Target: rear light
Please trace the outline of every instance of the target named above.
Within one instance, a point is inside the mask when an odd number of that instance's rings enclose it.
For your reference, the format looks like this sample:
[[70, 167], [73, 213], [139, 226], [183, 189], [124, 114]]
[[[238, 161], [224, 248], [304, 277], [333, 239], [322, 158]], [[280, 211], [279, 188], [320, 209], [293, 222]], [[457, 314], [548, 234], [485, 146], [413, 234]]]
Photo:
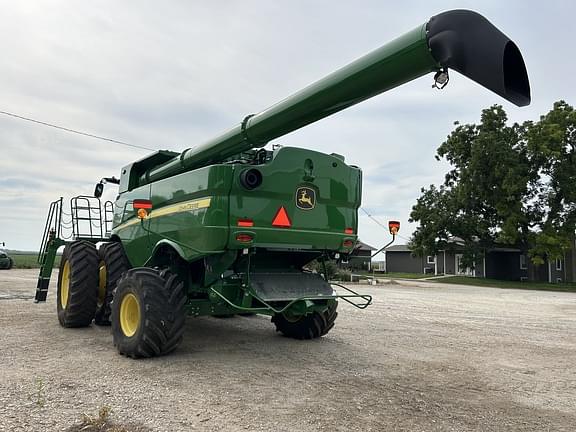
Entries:
[[354, 244], [354, 241], [349, 239], [345, 240], [344, 239], [343, 244], [344, 248], [352, 248]]
[[344, 231], [345, 234], [353, 234], [354, 232], [353, 228], [346, 228]]
[[253, 227], [254, 225], [254, 223], [252, 219], [239, 219], [237, 223], [237, 226], [242, 227]]
[[238, 242], [245, 243], [249, 243], [253, 241], [253, 236], [249, 234], [245, 233], [241, 233], [236, 235], [236, 239]]
[[291, 222], [286, 210], [282, 205], [276, 214], [272, 222], [272, 225], [276, 227], [280, 227], [287, 228], [291, 227]]
[[152, 209], [152, 203], [150, 200], [140, 199], [136, 199], [132, 201], [133, 209], [137, 211], [137, 217], [140, 219], [144, 219], [148, 217], [148, 210]]
[[400, 222], [398, 221], [390, 221], [388, 222], [389, 230], [391, 235], [396, 235], [399, 230], [400, 226]]
[[140, 199], [134, 199], [132, 205], [133, 203], [133, 209], [137, 210], [140, 209], [152, 209], [152, 203], [150, 200]]

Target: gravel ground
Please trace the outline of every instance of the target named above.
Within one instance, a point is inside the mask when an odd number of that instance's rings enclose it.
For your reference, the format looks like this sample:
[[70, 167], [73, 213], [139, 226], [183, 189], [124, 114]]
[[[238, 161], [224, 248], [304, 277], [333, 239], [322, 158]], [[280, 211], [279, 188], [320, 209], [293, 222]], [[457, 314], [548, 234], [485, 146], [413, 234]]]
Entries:
[[278, 336], [268, 318], [260, 316], [225, 319], [203, 318], [189, 319], [184, 344], [174, 353], [166, 357], [136, 361], [116, 354], [109, 328], [61, 329], [56, 318], [54, 285], [45, 304], [32, 303], [37, 273], [33, 270], [0, 271], [0, 431], [63, 431], [79, 421], [81, 413], [96, 414], [103, 405], [111, 408], [116, 421], [141, 424], [153, 431], [236, 431], [240, 430], [299, 431], [574, 431], [576, 427], [576, 294], [471, 287], [414, 282], [359, 288], [375, 297], [374, 305], [362, 312], [342, 303], [335, 327], [326, 337], [312, 341], [297, 341]]

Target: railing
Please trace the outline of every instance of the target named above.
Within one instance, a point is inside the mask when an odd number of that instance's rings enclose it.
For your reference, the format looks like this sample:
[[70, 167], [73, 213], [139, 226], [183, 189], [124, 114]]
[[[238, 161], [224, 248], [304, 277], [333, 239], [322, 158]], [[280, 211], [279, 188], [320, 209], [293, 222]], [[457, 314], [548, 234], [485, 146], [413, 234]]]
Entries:
[[109, 237], [111, 234], [112, 229], [113, 225], [114, 209], [114, 203], [110, 201], [106, 201], [104, 204], [104, 237]]
[[110, 200], [103, 203], [98, 198], [87, 196], [75, 196], [70, 201], [69, 214], [64, 209], [62, 197], [50, 204], [43, 235], [42, 240], [37, 259], [41, 265], [44, 260], [44, 255], [51, 239], [59, 239], [63, 241], [68, 241], [81, 239], [94, 240], [105, 239], [109, 237], [111, 233], [114, 213], [114, 205]]
[[49, 284], [58, 249], [65, 245], [67, 241], [76, 240], [86, 240], [94, 243], [108, 239], [112, 228], [114, 210], [113, 203], [109, 201], [102, 203], [98, 198], [86, 196], [78, 196], [70, 199], [70, 214], [63, 211], [63, 197], [50, 204], [48, 215], [37, 260], [41, 264], [35, 297], [35, 302], [42, 302], [46, 301]]
[[88, 196], [77, 196], [70, 199], [70, 204], [72, 228], [72, 235], [73, 239], [101, 239], [106, 237], [107, 227], [107, 203], [104, 203], [104, 209], [99, 198]]
[[[281, 314], [287, 310], [293, 305], [298, 302], [308, 300], [314, 301], [321, 300], [332, 300], [341, 299], [355, 307], [363, 310], [372, 304], [372, 296], [365, 294], [360, 294], [345, 286], [335, 283], [331, 283], [330, 285], [340, 287], [350, 294], [340, 294], [335, 292], [331, 295], [303, 296], [292, 300], [285, 304], [280, 308], [276, 308], [271, 305], [261, 298], [257, 296], [255, 292], [251, 291], [250, 295], [264, 305], [264, 307], [247, 307], [236, 304], [227, 298], [217, 290], [212, 287], [210, 288], [211, 292], [220, 298], [230, 306], [238, 310], [245, 312], [255, 313], [267, 311], [271, 311], [277, 314]], [[356, 302], [357, 299], [362, 299], [362, 301]]]
[[38, 263], [42, 264], [44, 260], [44, 255], [49, 241], [53, 238], [60, 238], [62, 234], [62, 206], [63, 198], [61, 197], [50, 204], [49, 210], [41, 243], [37, 259]]

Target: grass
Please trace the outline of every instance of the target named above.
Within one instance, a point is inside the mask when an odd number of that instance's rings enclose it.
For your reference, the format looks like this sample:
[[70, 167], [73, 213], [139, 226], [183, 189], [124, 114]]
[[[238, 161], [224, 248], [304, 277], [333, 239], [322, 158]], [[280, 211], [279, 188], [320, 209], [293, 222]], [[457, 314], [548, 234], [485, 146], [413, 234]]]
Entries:
[[384, 273], [380, 273], [376, 272], [375, 275], [378, 278], [384, 278], [391, 279], [395, 278], [400, 279], [418, 279], [427, 278], [432, 276], [434, 275], [419, 273], [404, 273], [398, 272]]
[[[40, 268], [40, 264], [38, 264], [37, 259], [37, 254], [16, 254], [12, 253], [10, 256], [14, 262], [14, 268], [23, 269], [29, 269]], [[54, 267], [58, 269], [60, 262], [60, 256], [56, 256]]]
[[28, 400], [33, 401], [38, 407], [43, 408], [46, 403], [45, 386], [43, 378], [35, 378], [35, 389], [34, 394], [28, 396]]
[[462, 276], [453, 276], [451, 277], [445, 277], [434, 279], [430, 279], [430, 281], [465, 285], [479, 286], [483, 286], [501, 288], [523, 289], [536, 290], [557, 291], [564, 292], [576, 292], [576, 283], [553, 283], [555, 284], [540, 282], [505, 281], [499, 280], [482, 278], [478, 278]]

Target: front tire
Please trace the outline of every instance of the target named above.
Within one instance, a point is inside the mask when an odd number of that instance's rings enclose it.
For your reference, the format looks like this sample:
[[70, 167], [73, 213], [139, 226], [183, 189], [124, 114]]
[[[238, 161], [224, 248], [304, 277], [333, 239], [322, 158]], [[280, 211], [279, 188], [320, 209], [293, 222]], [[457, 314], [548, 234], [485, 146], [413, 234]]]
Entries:
[[135, 358], [144, 358], [167, 354], [177, 348], [182, 341], [185, 324], [185, 310], [186, 296], [183, 283], [173, 274], [166, 270], [160, 271], [149, 268], [135, 268], [125, 272], [118, 282], [112, 301], [111, 314], [112, 331], [114, 343], [120, 354]]
[[337, 302], [333, 301], [323, 313], [316, 312], [296, 318], [289, 317], [284, 314], [277, 314], [272, 317], [272, 322], [276, 327], [276, 331], [281, 332], [284, 336], [302, 340], [318, 338], [328, 333], [334, 326], [335, 320], [337, 316]]
[[58, 279], [57, 300], [57, 310], [59, 322], [64, 327], [82, 327], [89, 326], [93, 319], [96, 310], [98, 277], [98, 256], [96, 248], [92, 243], [84, 241], [74, 241], [65, 247], [61, 260]]
[[103, 326], [110, 325], [111, 304], [114, 291], [118, 281], [124, 272], [128, 270], [130, 266], [121, 243], [115, 242], [113, 243], [106, 243], [101, 246], [98, 252], [99, 256], [99, 270], [98, 299], [97, 310], [95, 316], [95, 324]]

